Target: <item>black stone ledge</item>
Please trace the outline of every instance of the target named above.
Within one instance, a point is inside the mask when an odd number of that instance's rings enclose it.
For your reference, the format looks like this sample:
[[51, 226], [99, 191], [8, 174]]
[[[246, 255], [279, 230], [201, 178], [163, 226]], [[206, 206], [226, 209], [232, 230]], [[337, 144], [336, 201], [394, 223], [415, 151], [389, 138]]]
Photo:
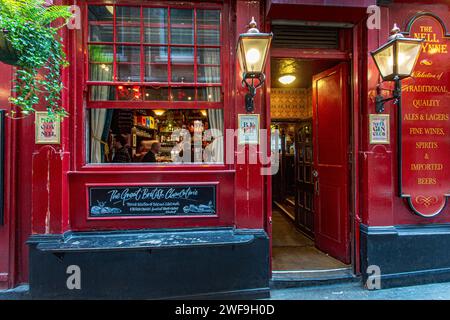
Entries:
[[379, 266], [381, 271], [381, 287], [384, 288], [450, 281], [450, 224], [416, 225], [409, 225], [378, 227], [372, 227], [361, 224], [361, 267], [363, 283], [367, 281], [368, 275], [366, 271], [368, 266], [373, 265]]
[[261, 230], [258, 232], [253, 231], [237, 230], [230, 228], [222, 228], [218, 229], [180, 229], [170, 230], [166, 229], [160, 230], [134, 230], [118, 231], [96, 232], [68, 232], [62, 235], [34, 235], [26, 242], [29, 244], [36, 244], [36, 248], [41, 251], [58, 253], [69, 252], [128, 250], [165, 249], [176, 247], [191, 247], [208, 245], [209, 246], [222, 246], [247, 244], [255, 240], [255, 237], [265, 237], [265, 232]]
[[[165, 229], [89, 232], [68, 232], [62, 235], [33, 235], [27, 242], [30, 248], [30, 294], [33, 299], [199, 299], [244, 299], [269, 297], [269, 239], [264, 230], [256, 229], [210, 228], [195, 228], [193, 229]], [[65, 284], [69, 275], [65, 272], [70, 265], [78, 265], [81, 270], [81, 290], [69, 290]]]

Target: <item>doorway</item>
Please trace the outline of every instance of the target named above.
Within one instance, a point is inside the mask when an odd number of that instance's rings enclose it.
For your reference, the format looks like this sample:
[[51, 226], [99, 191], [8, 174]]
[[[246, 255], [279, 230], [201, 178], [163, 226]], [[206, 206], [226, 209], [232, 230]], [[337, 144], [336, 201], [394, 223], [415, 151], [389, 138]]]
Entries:
[[[280, 167], [278, 172], [272, 179], [272, 271], [277, 272], [299, 272], [335, 270], [350, 270], [350, 217], [349, 210], [351, 169], [348, 164], [350, 141], [349, 63], [339, 60], [325, 59], [271, 58], [271, 130], [278, 132], [278, 140], [273, 149], [278, 152]], [[290, 75], [286, 80], [281, 77]]]

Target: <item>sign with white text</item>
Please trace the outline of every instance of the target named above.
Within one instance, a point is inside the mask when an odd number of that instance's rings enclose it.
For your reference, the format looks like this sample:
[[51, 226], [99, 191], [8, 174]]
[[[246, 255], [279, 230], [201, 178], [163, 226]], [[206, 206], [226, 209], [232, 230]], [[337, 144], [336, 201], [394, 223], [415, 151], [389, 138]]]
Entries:
[[176, 185], [174, 186], [114, 186], [110, 187], [98, 186], [89, 187], [88, 191], [89, 199], [89, 216], [93, 218], [98, 217], [130, 216], [185, 216], [208, 215], [216, 215], [216, 185]]

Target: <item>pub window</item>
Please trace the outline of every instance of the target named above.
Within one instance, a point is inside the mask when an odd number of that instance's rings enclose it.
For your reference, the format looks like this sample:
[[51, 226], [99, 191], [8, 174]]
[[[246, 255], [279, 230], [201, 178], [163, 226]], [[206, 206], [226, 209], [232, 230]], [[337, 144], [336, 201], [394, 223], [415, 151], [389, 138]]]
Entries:
[[109, 5], [88, 5], [88, 32], [87, 47], [88, 51], [87, 78], [88, 95], [87, 99], [89, 136], [88, 163], [132, 163], [136, 162], [169, 163], [223, 163], [223, 108], [221, 25], [221, 10], [215, 8], [189, 7], [164, 7]]

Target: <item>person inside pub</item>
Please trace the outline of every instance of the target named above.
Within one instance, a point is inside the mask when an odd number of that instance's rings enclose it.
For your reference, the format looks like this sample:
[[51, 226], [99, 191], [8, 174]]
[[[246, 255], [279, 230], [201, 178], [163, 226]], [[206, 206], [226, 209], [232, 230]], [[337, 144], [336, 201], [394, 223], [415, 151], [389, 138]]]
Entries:
[[145, 162], [157, 162], [156, 157], [156, 155], [160, 152], [160, 148], [161, 146], [159, 142], [153, 142], [150, 149], [147, 153], [143, 158], [142, 161]]
[[115, 136], [115, 145], [114, 143], [115, 150], [112, 162], [117, 163], [126, 163], [131, 162], [131, 158], [129, 153], [126, 147], [127, 142], [126, 138], [119, 134]]

